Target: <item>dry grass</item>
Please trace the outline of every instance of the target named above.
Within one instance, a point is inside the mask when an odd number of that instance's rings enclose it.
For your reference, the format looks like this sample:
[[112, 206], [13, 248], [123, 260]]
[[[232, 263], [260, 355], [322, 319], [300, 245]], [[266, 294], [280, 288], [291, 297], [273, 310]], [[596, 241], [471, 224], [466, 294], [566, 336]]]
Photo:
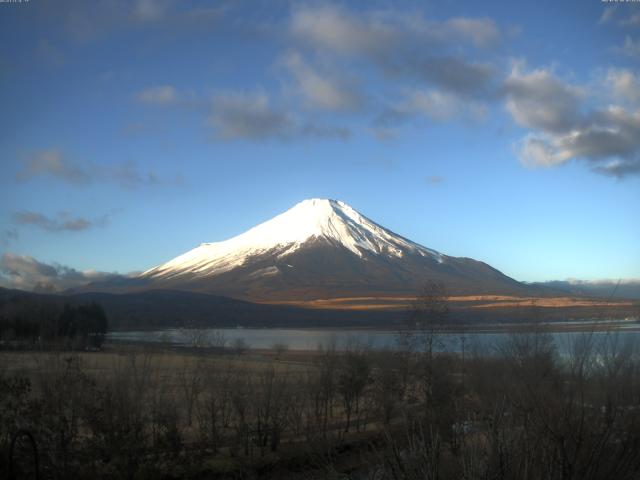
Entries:
[[[567, 296], [557, 297], [525, 297], [501, 295], [468, 295], [466, 296], [449, 296], [448, 300], [453, 306], [477, 309], [530, 307], [551, 308], [585, 307], [594, 308], [611, 308], [630, 307], [635, 304], [631, 301], [624, 300], [610, 301]], [[416, 297], [398, 296], [367, 297], [348, 297], [328, 299], [300, 300], [295, 300], [265, 303], [286, 305], [317, 309], [352, 310], [397, 310], [406, 309]]]
[[[152, 366], [153, 370], [165, 378], [170, 378], [196, 363], [203, 364], [206, 369], [234, 368], [252, 372], [259, 372], [271, 366], [282, 373], [305, 372], [311, 363], [313, 354], [301, 352], [287, 352], [278, 358], [273, 351], [254, 351], [250, 354], [241, 356], [233, 355], [206, 355], [190, 352], [182, 352], [174, 350], [163, 350], [141, 346], [119, 346], [111, 348], [107, 346], [103, 352], [81, 352], [73, 354], [78, 356], [85, 372], [89, 374], [98, 376], [120, 371], [131, 362], [132, 357], [143, 358]], [[10, 351], [0, 351], [0, 369], [7, 373], [20, 373], [28, 376], [37, 375], [45, 375], [62, 359], [72, 354], [64, 352]]]

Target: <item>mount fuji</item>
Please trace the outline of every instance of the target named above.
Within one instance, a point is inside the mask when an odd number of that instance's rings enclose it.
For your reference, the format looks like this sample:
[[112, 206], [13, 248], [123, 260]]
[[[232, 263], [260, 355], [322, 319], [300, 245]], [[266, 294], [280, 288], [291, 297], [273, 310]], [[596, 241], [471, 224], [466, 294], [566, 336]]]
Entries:
[[221, 242], [205, 243], [163, 264], [146, 271], [136, 278], [114, 285], [91, 285], [85, 290], [122, 291], [128, 292], [154, 289], [177, 290], [220, 295], [258, 302], [288, 302], [357, 297], [395, 297], [415, 295], [426, 280], [442, 281], [451, 294], [524, 294], [528, 287], [484, 263], [473, 259], [448, 256], [398, 235], [369, 219], [342, 201], [323, 199], [310, 199], [301, 202], [285, 212], [235, 237]]

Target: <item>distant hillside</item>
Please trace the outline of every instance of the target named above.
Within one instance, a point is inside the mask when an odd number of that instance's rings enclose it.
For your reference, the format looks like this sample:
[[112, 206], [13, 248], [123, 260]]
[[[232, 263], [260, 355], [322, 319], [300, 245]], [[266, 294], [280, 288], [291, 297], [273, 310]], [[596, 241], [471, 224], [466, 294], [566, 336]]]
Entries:
[[404, 311], [346, 311], [325, 309], [321, 310], [278, 305], [264, 305], [218, 296], [180, 291], [156, 290], [127, 294], [114, 294], [94, 292], [65, 295], [41, 294], [0, 288], [0, 308], [14, 297], [31, 298], [35, 302], [49, 302], [59, 305], [66, 303], [81, 304], [94, 301], [103, 307], [108, 316], [110, 329], [125, 329], [204, 326], [211, 327], [234, 327], [239, 325], [249, 327], [329, 327], [342, 326], [387, 325], [402, 322], [406, 315]]
[[564, 291], [572, 295], [576, 295], [603, 298], [628, 299], [633, 299], [640, 300], [640, 280], [628, 280], [619, 282], [613, 281], [554, 281], [535, 283], [531, 285], [551, 288], [557, 291]]
[[[292, 305], [254, 303], [225, 297], [184, 291], [156, 290], [124, 294], [93, 292], [63, 295], [41, 294], [0, 288], [0, 317], [16, 299], [27, 300], [37, 310], [40, 305], [54, 304], [59, 310], [66, 303], [77, 305], [95, 302], [103, 307], [107, 315], [110, 329], [147, 329], [193, 327], [291, 327], [295, 328], [376, 327], [399, 328], [409, 317], [407, 306], [410, 297], [393, 305], [381, 296], [379, 304], [386, 304], [385, 308], [372, 308], [373, 299], [356, 309], [347, 308], [358, 303], [357, 299], [351, 302], [330, 302], [325, 305], [310, 304]], [[618, 302], [613, 304], [577, 298], [573, 301], [558, 297], [488, 297], [459, 297], [451, 299], [449, 320], [454, 324], [486, 324], [540, 321], [560, 321], [596, 318], [626, 318], [637, 316], [640, 311], [640, 302]], [[541, 291], [552, 291], [547, 287], [539, 287]]]

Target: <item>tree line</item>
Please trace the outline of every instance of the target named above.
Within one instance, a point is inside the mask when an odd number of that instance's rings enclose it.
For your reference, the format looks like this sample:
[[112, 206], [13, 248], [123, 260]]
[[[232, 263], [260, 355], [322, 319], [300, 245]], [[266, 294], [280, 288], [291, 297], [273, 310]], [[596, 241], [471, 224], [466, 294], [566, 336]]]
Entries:
[[33, 296], [23, 296], [17, 295], [0, 301], [0, 348], [62, 347], [67, 348], [100, 348], [103, 342], [108, 329], [108, 320], [103, 307], [94, 302], [75, 305]]

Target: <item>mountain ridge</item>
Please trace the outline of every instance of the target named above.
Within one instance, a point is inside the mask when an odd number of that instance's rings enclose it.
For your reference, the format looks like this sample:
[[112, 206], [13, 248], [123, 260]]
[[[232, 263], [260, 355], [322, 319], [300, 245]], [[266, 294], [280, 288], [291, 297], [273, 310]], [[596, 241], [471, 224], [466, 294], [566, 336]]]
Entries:
[[427, 280], [441, 281], [452, 294], [526, 294], [534, 288], [517, 281], [485, 263], [466, 257], [451, 257], [412, 241], [385, 228], [341, 201], [315, 198], [302, 201], [286, 211], [234, 237], [220, 242], [204, 243], [119, 285], [106, 283], [89, 285], [82, 290], [124, 292], [139, 291], [158, 288], [216, 294], [251, 301], [264, 302], [374, 295], [378, 296], [415, 295]]
[[365, 250], [378, 254], [402, 256], [405, 251], [417, 252], [420, 256], [430, 255], [441, 261], [442, 255], [434, 250], [429, 249], [396, 234], [372, 221], [343, 202], [337, 200], [313, 198], [301, 202], [285, 212], [238, 235], [222, 242], [205, 243], [163, 264], [143, 272], [141, 278], [159, 278], [176, 275], [182, 272], [202, 275], [222, 273], [236, 266], [242, 265], [246, 257], [258, 255], [277, 248], [279, 257], [285, 257], [313, 239], [324, 239], [343, 247], [361, 258]]

